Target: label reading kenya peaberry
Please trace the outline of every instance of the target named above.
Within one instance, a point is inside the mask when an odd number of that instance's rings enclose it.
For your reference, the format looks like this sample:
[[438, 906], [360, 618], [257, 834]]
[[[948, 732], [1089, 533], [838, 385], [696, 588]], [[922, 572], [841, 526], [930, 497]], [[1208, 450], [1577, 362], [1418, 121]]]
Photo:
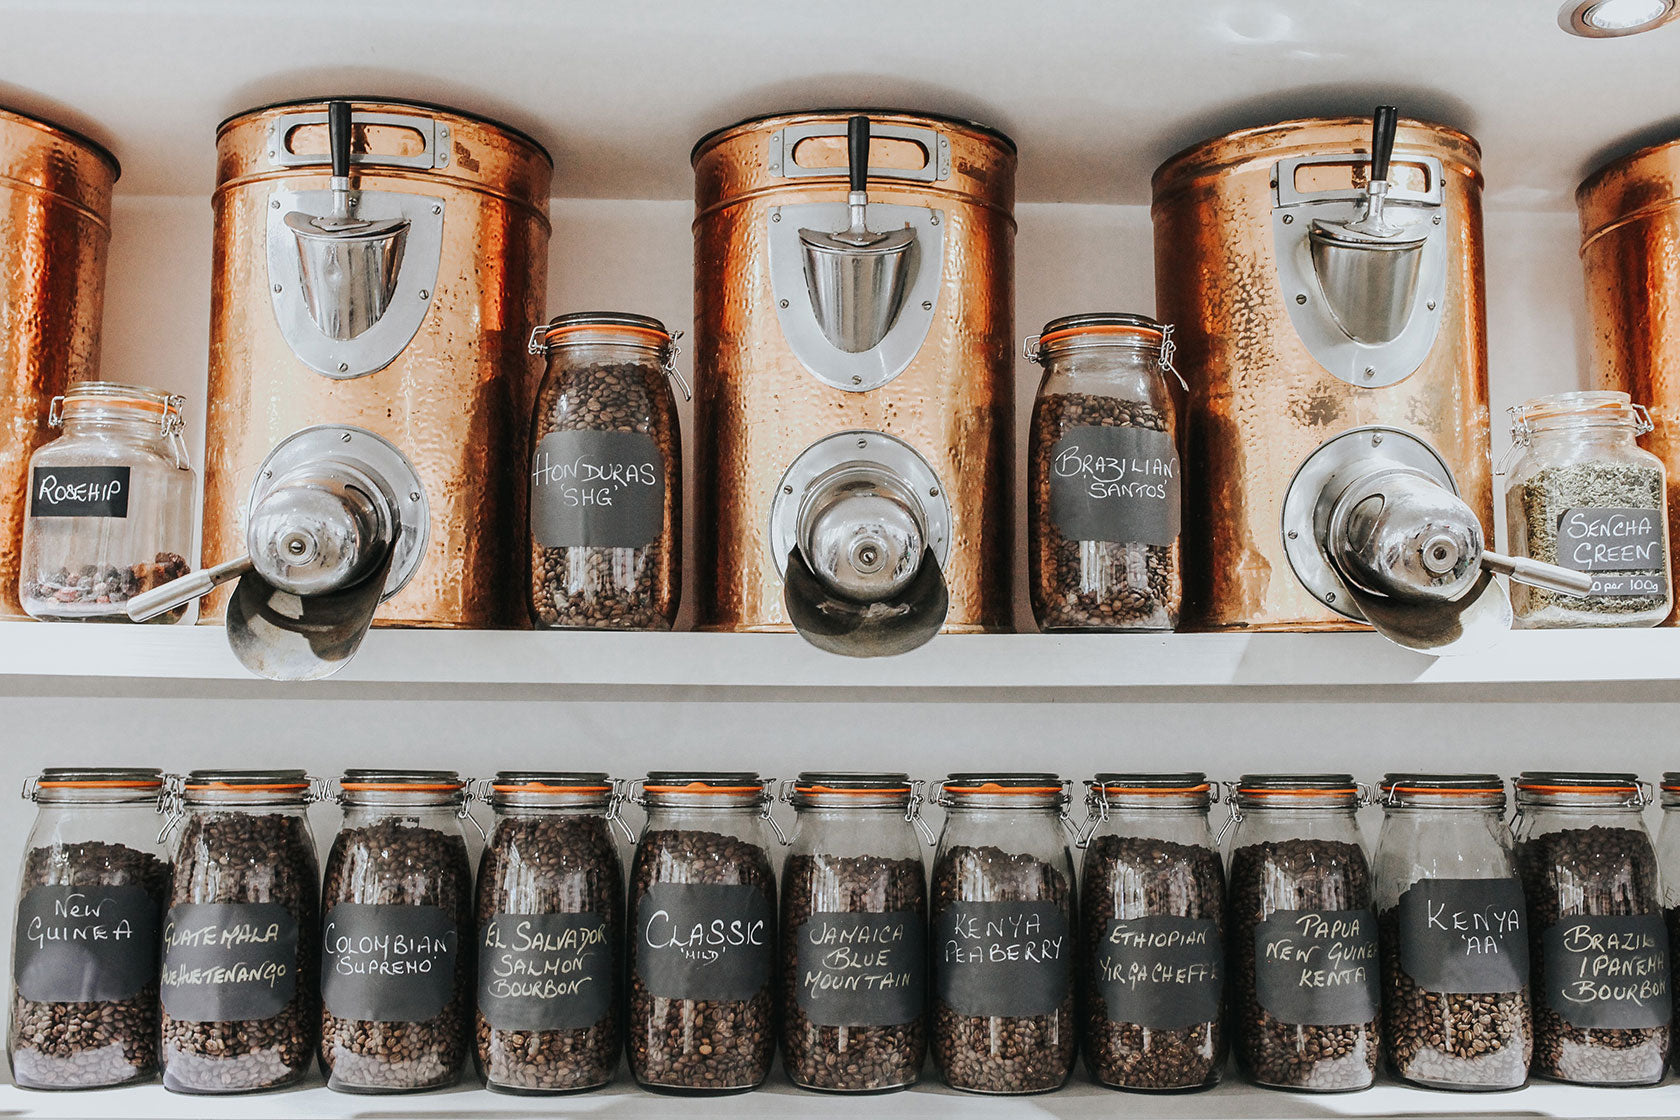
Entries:
[[274, 903], [179, 904], [169, 910], [163, 933], [164, 950], [161, 983], [162, 1004], [170, 1016], [176, 1020], [217, 1022], [259, 1020], [275, 1017], [292, 999], [297, 986], [298, 930], [295, 918], [284, 906]]
[[1097, 984], [1111, 1021], [1162, 1030], [1178, 1030], [1218, 1020], [1223, 995], [1224, 945], [1214, 920], [1162, 915], [1108, 922], [1102, 941], [1093, 947]]
[[131, 469], [127, 466], [62, 466], [34, 468], [31, 475], [30, 516], [36, 518], [90, 517], [127, 518]]
[[595, 913], [533, 915], [497, 913], [481, 928], [478, 946], [479, 975], [478, 1006], [492, 1029], [528, 1031], [571, 1030], [593, 1027], [609, 1014], [613, 997], [613, 953], [605, 917]]
[[644, 433], [584, 430], [554, 432], [542, 437], [533, 453], [531, 475], [530, 514], [533, 537], [540, 547], [643, 548], [657, 538], [663, 529], [665, 492], [664, 459], [653, 439]]
[[1180, 524], [1180, 466], [1173, 439], [1165, 431], [1129, 426], [1092, 426], [1072, 428], [1053, 447], [1050, 460], [1050, 499], [1052, 519], [1063, 536], [1069, 540], [1169, 546], [1177, 540]]
[[156, 974], [160, 918], [158, 902], [140, 886], [82, 887], [49, 885], [32, 887], [20, 901], [15, 929], [14, 976], [19, 996], [30, 1001], [75, 1003], [126, 1000], [136, 995]]
[[1453, 994], [1486, 994], [1518, 992], [1529, 982], [1529, 952], [1524, 898], [1520, 884], [1515, 879], [1437, 879], [1418, 880], [1402, 894], [1398, 902], [1397, 932], [1400, 967], [1424, 991]]
[[329, 1014], [341, 1019], [390, 1022], [420, 1022], [436, 1018], [450, 999], [460, 955], [460, 935], [451, 915], [438, 906], [418, 905], [338, 903], [328, 911], [322, 928], [322, 995]]
[[1667, 590], [1667, 562], [1664, 546], [1664, 519], [1662, 511], [1645, 508], [1582, 507], [1565, 510], [1559, 518], [1556, 539], [1557, 564], [1572, 570], [1595, 573], [1592, 595], [1614, 597], [1662, 596]]
[[1667, 937], [1664, 919], [1660, 914], [1622, 916], [1586, 916], [1566, 918], [1546, 929], [1543, 938], [1545, 996], [1548, 1006], [1572, 1026], [1584, 1028], [1652, 1028], [1669, 1024], [1671, 1003]]
[[770, 900], [758, 887], [746, 885], [658, 883], [648, 888], [637, 906], [635, 969], [651, 996], [669, 999], [743, 1001], [758, 995], [771, 981], [773, 918]]
[[1325, 1026], [1363, 1024], [1377, 1017], [1379, 1002], [1377, 921], [1370, 909], [1356, 910], [1278, 910], [1255, 926], [1257, 999], [1261, 1007], [1283, 1023]]
[[816, 913], [794, 932], [796, 948], [796, 1001], [801, 1012], [817, 1026], [895, 1026], [916, 1020], [923, 1012], [925, 989], [925, 940], [922, 919], [915, 913], [904, 911], [888, 913]]
[[1032, 1017], [1055, 1013], [1069, 994], [1073, 949], [1069, 917], [1054, 903], [1045, 901], [953, 902], [936, 917], [934, 954], [935, 986], [938, 998], [958, 1014], [979, 1017]]

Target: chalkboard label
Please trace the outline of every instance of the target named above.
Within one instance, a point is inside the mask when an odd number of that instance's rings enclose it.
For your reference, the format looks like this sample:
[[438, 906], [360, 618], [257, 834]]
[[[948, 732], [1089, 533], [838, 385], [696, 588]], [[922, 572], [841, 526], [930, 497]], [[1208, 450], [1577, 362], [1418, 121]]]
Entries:
[[1180, 526], [1180, 466], [1174, 442], [1165, 431], [1129, 426], [1094, 426], [1071, 428], [1052, 448], [1049, 467], [1051, 516], [1062, 536], [1071, 540], [1169, 546], [1177, 540]]
[[652, 438], [639, 432], [555, 431], [539, 440], [532, 459], [530, 510], [532, 532], [537, 545], [547, 548], [568, 547], [643, 548], [659, 536], [664, 524], [665, 481], [663, 456]]
[[1378, 939], [1376, 918], [1369, 909], [1353, 910], [1278, 910], [1255, 927], [1257, 999], [1261, 1007], [1283, 1023], [1325, 1026], [1363, 1024], [1375, 1018], [1379, 1007]]
[[26, 1000], [42, 1002], [98, 1002], [130, 999], [156, 976], [160, 925], [159, 907], [154, 897], [138, 886], [82, 887], [47, 885], [30, 888], [20, 902], [14, 934], [14, 976], [18, 993]]
[[1177, 1030], [1218, 1020], [1223, 993], [1223, 942], [1214, 920], [1162, 915], [1108, 922], [1101, 942], [1092, 947], [1098, 986], [1111, 1021], [1164, 1030]]
[[609, 1012], [613, 997], [613, 950], [606, 918], [595, 913], [529, 915], [497, 912], [481, 929], [478, 945], [479, 978], [477, 1006], [493, 1029], [539, 1031], [584, 1029], [597, 1025]]
[[451, 915], [438, 906], [340, 903], [328, 910], [323, 926], [322, 995], [330, 1015], [345, 1019], [390, 1022], [419, 1022], [436, 1018], [450, 999], [461, 949], [459, 933]]
[[1400, 968], [1425, 991], [1454, 994], [1486, 994], [1519, 992], [1529, 981], [1529, 956], [1524, 897], [1519, 883], [1513, 879], [1466, 879], [1438, 878], [1417, 881], [1400, 896], [1396, 919]]
[[650, 887], [637, 905], [636, 970], [646, 989], [655, 997], [686, 1000], [748, 1000], [759, 994], [770, 981], [774, 924], [770, 900], [761, 889], [748, 885], [660, 883]]
[[1557, 563], [1567, 569], [1595, 573], [1593, 596], [1620, 597], [1662, 596], [1667, 590], [1667, 562], [1664, 546], [1664, 516], [1661, 510], [1620, 507], [1582, 507], [1565, 510], [1559, 517], [1556, 538]]
[[1627, 916], [1587, 916], [1567, 918], [1549, 927], [1543, 935], [1545, 996], [1549, 1006], [1572, 1026], [1583, 1028], [1651, 1028], [1669, 1024], [1671, 1003], [1666, 924], [1660, 914]]
[[1044, 901], [954, 902], [936, 917], [934, 956], [935, 982], [938, 998], [957, 1014], [980, 1017], [1030, 1017], [1056, 1013], [1069, 993], [1073, 947], [1069, 918], [1055, 903]]
[[297, 986], [298, 928], [294, 916], [278, 903], [226, 903], [222, 904], [181, 904], [170, 909], [164, 926], [161, 995], [163, 1006], [172, 1018], [185, 1021], [246, 1021], [273, 1018], [292, 1000]]
[[61, 466], [33, 468], [31, 479], [30, 516], [36, 518], [92, 517], [127, 518], [131, 468], [127, 466]]
[[811, 1022], [820, 1026], [894, 1026], [914, 1021], [923, 1013], [925, 992], [925, 941], [922, 917], [911, 911], [886, 913], [817, 913], [794, 931], [796, 958], [795, 994], [798, 1008]]

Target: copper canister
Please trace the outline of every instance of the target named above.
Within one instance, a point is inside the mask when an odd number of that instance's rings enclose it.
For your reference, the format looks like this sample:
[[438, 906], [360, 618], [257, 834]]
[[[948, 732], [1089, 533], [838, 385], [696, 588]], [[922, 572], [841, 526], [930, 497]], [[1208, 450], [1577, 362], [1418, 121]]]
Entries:
[[819, 441], [853, 429], [885, 433], [909, 446], [943, 483], [951, 530], [943, 572], [949, 596], [946, 633], [1002, 629], [1010, 620], [1010, 497], [1014, 380], [1013, 320], [1014, 145], [998, 132], [970, 123], [906, 113], [870, 113], [869, 206], [896, 208], [920, 226], [922, 264], [900, 315], [915, 319], [907, 351], [883, 358], [884, 383], [807, 364], [790, 341], [791, 319], [809, 296], [795, 257], [774, 265], [777, 237], [797, 246], [795, 226], [813, 224], [812, 205], [828, 203], [842, 220], [848, 195], [847, 112], [810, 112], [758, 118], [709, 135], [695, 147], [695, 396], [698, 625], [731, 632], [790, 630], [772, 539], [772, 506], [790, 464]]
[[1490, 534], [1493, 526], [1482, 243], [1480, 151], [1473, 138], [1451, 128], [1412, 120], [1399, 122], [1389, 180], [1389, 210], [1403, 212], [1425, 240], [1415, 302], [1405, 330], [1391, 342], [1371, 347], [1338, 332], [1301, 237], [1317, 214], [1349, 219], [1369, 180], [1371, 122], [1352, 118], [1298, 120], [1235, 132], [1191, 148], [1165, 163], [1152, 178], [1158, 316], [1176, 326], [1177, 366], [1188, 381], [1184, 541], [1184, 626], [1201, 630], [1303, 630], [1356, 628], [1359, 624], [1320, 603], [1295, 575], [1285, 551], [1282, 503], [1299, 466], [1315, 449], [1343, 431], [1370, 425], [1401, 429], [1431, 445]]
[[[256, 110], [225, 121], [219, 130], [205, 471], [204, 548], [206, 565], [230, 560], [246, 552], [244, 517], [256, 472], [272, 448], [298, 430], [325, 423], [363, 428], [388, 441], [408, 459], [422, 483], [429, 519], [423, 555], [406, 585], [380, 606], [375, 625], [476, 628], [523, 625], [528, 558], [522, 544], [529, 412], [535, 368], [525, 340], [545, 314], [550, 158], [536, 142], [510, 128], [456, 111], [411, 102], [351, 101], [349, 217], [406, 222], [400, 243], [393, 240], [389, 287], [379, 320], [345, 344], [355, 329], [317, 312], [300, 267], [300, 243], [287, 215], [330, 212], [333, 201], [326, 101], [297, 102]], [[226, 590], [206, 599], [205, 620], [223, 619]]]
[[28, 504], [28, 464], [34, 451], [53, 436], [47, 424], [50, 405], [70, 381], [97, 379], [113, 185], [120, 171], [113, 156], [86, 138], [16, 113], [0, 110], [0, 341], [1, 421], [6, 432], [0, 442], [0, 599], [0, 618], [27, 619], [17, 597], [22, 528]]
[[[1577, 192], [1590, 331], [1590, 360], [1595, 386], [1623, 391], [1648, 408], [1653, 426], [1642, 445], [1663, 459], [1667, 469], [1670, 540], [1680, 540], [1680, 139], [1640, 150], [1606, 165], [1583, 182]], [[1676, 610], [1663, 625], [1674, 625], [1680, 613]]]

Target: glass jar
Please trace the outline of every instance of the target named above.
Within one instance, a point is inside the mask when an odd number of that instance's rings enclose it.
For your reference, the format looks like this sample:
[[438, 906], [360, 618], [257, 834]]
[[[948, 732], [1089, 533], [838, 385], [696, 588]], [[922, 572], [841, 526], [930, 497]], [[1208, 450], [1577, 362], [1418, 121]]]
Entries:
[[770, 821], [765, 781], [751, 773], [661, 771], [649, 773], [637, 798], [648, 814], [632, 863], [629, 911], [633, 915], [628, 1029], [630, 1069], [641, 1086], [671, 1092], [709, 1093], [751, 1090], [767, 1077], [775, 1050], [774, 967], [776, 887], [764, 825]]
[[[1680, 814], [1674, 810], [1680, 809], [1680, 772], [1670, 771], [1664, 773], [1661, 788], [1662, 822], [1657, 841], [1659, 875], [1662, 888], [1664, 912], [1670, 947], [1671, 1003], [1674, 977], [1680, 976]], [[1673, 1047], [1671, 1034], [1671, 1059], [1680, 1066], [1680, 1048]], [[1674, 1022], [1680, 1025], [1680, 1004], [1674, 1007]]]
[[919, 816], [920, 795], [905, 773], [804, 772], [788, 796], [796, 811], [796, 824], [781, 880], [782, 1053], [789, 1079], [802, 1088], [842, 1092], [868, 1092], [909, 1087], [918, 1079], [926, 1054], [926, 872], [916, 830], [928, 828]]
[[496, 814], [479, 865], [476, 892], [478, 995], [475, 1023], [476, 1062], [491, 1091], [532, 1094], [586, 1090], [608, 1084], [617, 1068], [622, 1046], [620, 1010], [624, 917], [624, 876], [611, 830], [620, 800], [615, 783], [604, 773], [502, 771], [480, 794]]
[[1530, 924], [1531, 983], [1539, 987], [1534, 1010], [1534, 1073], [1557, 1080], [1604, 1086], [1653, 1085], [1663, 1078], [1670, 1051], [1671, 983], [1657, 861], [1641, 812], [1649, 800], [1648, 789], [1629, 773], [1524, 772], [1516, 781], [1518, 814], [1513, 825]]
[[386, 1093], [450, 1087], [458, 1082], [466, 1057], [469, 1023], [472, 880], [463, 822], [467, 814], [463, 781], [454, 772], [414, 770], [346, 770], [339, 783], [344, 820], [327, 857], [323, 894], [321, 1055], [330, 1088], [345, 1092]]
[[1372, 1084], [1379, 1054], [1379, 955], [1371, 876], [1355, 815], [1365, 796], [1349, 774], [1244, 775], [1232, 797], [1235, 829], [1230, 860], [1228, 917], [1234, 967], [1233, 1037], [1240, 1068], [1253, 1083], [1265, 1087], [1325, 1092], [1365, 1089]]
[[1195, 1090], [1217, 1084], [1227, 1054], [1223, 1026], [1225, 956], [1223, 867], [1208, 821], [1212, 787], [1203, 773], [1099, 775], [1086, 783], [1088, 812], [1080, 893], [1083, 936], [1081, 985], [1085, 992], [1085, 1059], [1093, 1078], [1102, 1085], [1135, 1090]]
[[[38, 449], [30, 460], [30, 496], [23, 534], [19, 593], [25, 612], [38, 619], [129, 622], [125, 604], [136, 595], [187, 573], [194, 537], [194, 477], [183, 438], [182, 397], [145, 387], [100, 381], [74, 383], [53, 405], [48, 424], [63, 427], [63, 435]], [[173, 623], [185, 615], [184, 605], [153, 620]]]
[[1075, 881], [1068, 836], [1066, 783], [1051, 773], [953, 773], [942, 785], [938, 803], [947, 810], [934, 862], [931, 907], [933, 991], [932, 1050], [941, 1076], [951, 1088], [988, 1094], [1027, 1094], [1058, 1089], [1070, 1075], [1076, 1054], [1075, 997], [1073, 984]]
[[194, 770], [180, 785], [170, 904], [164, 925], [162, 969], [162, 1063], [165, 1088], [178, 1092], [216, 1094], [278, 1088], [300, 1081], [312, 1067], [320, 1023], [318, 963], [319, 869], [307, 812], [311, 785], [303, 770]]
[[1672, 604], [1669, 567], [1665, 468], [1661, 459], [1636, 445], [1636, 438], [1652, 430], [1649, 415], [1621, 391], [1582, 391], [1539, 398], [1513, 408], [1513, 462], [1506, 483], [1507, 520], [1511, 553], [1595, 574], [1592, 595], [1573, 596], [1513, 582], [1510, 588], [1516, 626], [1523, 628], [1608, 627], [1652, 627], [1666, 619]]
[[537, 394], [533, 425], [529, 511], [532, 557], [532, 617], [537, 628], [636, 630], [670, 630], [676, 615], [681, 588], [681, 440], [675, 400], [667, 379], [681, 380], [674, 367], [677, 332], [669, 332], [659, 320], [639, 315], [603, 312], [562, 315], [532, 333], [531, 351], [547, 355], [548, 367]]
[[13, 978], [8, 1052], [14, 1083], [28, 1089], [79, 1089], [105, 1087], [148, 1080], [157, 1073], [158, 999], [157, 951], [170, 870], [161, 856], [157, 810], [163, 781], [158, 769], [104, 768], [52, 768], [24, 785], [24, 796], [38, 805], [22, 866], [14, 931]]
[[1171, 369], [1171, 328], [1139, 314], [1088, 314], [1055, 319], [1027, 344], [1027, 355], [1046, 369], [1034, 404], [1029, 439], [1029, 584], [1035, 617], [1040, 630], [1165, 631], [1177, 626], [1182, 596], [1180, 557], [1181, 484], [1175, 407], [1162, 372]]
[[1375, 858], [1376, 895], [1382, 950], [1385, 1051], [1391, 1072], [1400, 1079], [1433, 1088], [1459, 1090], [1512, 1090], [1526, 1083], [1533, 1045], [1530, 1017], [1528, 929], [1523, 894], [1503, 816], [1506, 803], [1504, 781], [1492, 774], [1443, 775], [1389, 774], [1380, 785], [1385, 816]]

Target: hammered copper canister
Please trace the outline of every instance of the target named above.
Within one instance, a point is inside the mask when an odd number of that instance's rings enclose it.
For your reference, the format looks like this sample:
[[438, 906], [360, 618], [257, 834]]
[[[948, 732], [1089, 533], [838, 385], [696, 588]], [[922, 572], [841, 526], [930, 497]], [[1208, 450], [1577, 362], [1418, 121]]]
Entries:
[[1191, 148], [1168, 161], [1153, 176], [1153, 199], [1158, 317], [1176, 326], [1177, 366], [1187, 380], [1183, 625], [1198, 630], [1304, 630], [1357, 628], [1360, 624], [1323, 605], [1297, 578], [1284, 548], [1283, 501], [1298, 468], [1316, 448], [1347, 430], [1373, 425], [1400, 429], [1432, 445], [1484, 527], [1493, 527], [1483, 277], [1480, 151], [1474, 139], [1448, 127], [1409, 120], [1399, 122], [1389, 178], [1389, 208], [1405, 211], [1425, 242], [1415, 301], [1405, 330], [1392, 341], [1370, 346], [1338, 331], [1302, 237], [1315, 211], [1346, 219], [1367, 187], [1372, 122], [1351, 118], [1297, 120], [1238, 131]]
[[[1648, 408], [1654, 428], [1642, 444], [1662, 459], [1667, 469], [1670, 540], [1680, 540], [1680, 139], [1632, 153], [1605, 166], [1583, 182], [1577, 192], [1590, 331], [1591, 368], [1596, 387], [1623, 391]], [[1671, 613], [1664, 625], [1674, 625], [1680, 612]]]
[[1013, 271], [1015, 147], [1004, 135], [971, 123], [901, 112], [870, 113], [867, 149], [869, 207], [918, 230], [917, 266], [895, 330], [871, 353], [841, 358], [814, 341], [807, 302], [818, 298], [796, 263], [801, 227], [844, 228], [848, 191], [848, 112], [789, 113], [753, 120], [710, 134], [695, 147], [695, 397], [698, 626], [717, 631], [785, 631], [791, 628], [772, 538], [772, 508], [785, 473], [806, 450], [843, 432], [884, 432], [916, 453], [948, 505], [949, 537], [943, 572], [949, 599], [944, 632], [1002, 630], [1010, 621], [1010, 493], [1014, 388]]
[[[234, 117], [220, 126], [214, 213], [214, 256], [205, 468], [204, 551], [207, 566], [236, 558], [246, 551], [244, 520], [256, 470], [276, 445], [298, 430], [328, 423], [367, 429], [405, 455], [422, 484], [429, 515], [423, 554], [405, 586], [379, 607], [375, 625], [478, 628], [523, 625], [527, 566], [523, 529], [527, 432], [534, 367], [525, 345], [530, 329], [544, 317], [552, 160], [537, 143], [511, 128], [450, 109], [406, 102], [354, 100], [350, 103], [350, 216], [403, 223], [376, 275], [348, 277], [366, 286], [372, 327], [321, 311], [298, 262], [309, 242], [286, 223], [289, 216], [328, 213], [333, 202], [327, 101], [275, 105]], [[203, 619], [221, 622], [228, 598], [226, 590], [207, 598]]]
[[47, 421], [51, 403], [71, 381], [97, 379], [113, 186], [120, 169], [111, 154], [84, 137], [16, 113], [0, 109], [0, 344], [0, 415], [6, 431], [0, 446], [0, 617], [26, 620], [17, 596], [22, 529], [28, 502], [28, 465], [33, 452], [52, 437]]

